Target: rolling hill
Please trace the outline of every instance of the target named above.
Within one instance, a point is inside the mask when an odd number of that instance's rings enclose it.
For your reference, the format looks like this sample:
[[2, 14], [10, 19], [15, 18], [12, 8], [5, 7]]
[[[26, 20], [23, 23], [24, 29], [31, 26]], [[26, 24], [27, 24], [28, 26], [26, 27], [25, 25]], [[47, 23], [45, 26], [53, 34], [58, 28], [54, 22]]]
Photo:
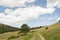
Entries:
[[[6, 32], [6, 33], [0, 34], [0, 40], [60, 40], [60, 21], [53, 24], [52, 25], [47, 26], [48, 28], [47, 30], [45, 26], [43, 27], [32, 28], [30, 31], [27, 35], [21, 36], [22, 33], [18, 34], [20, 31], [14, 31], [14, 32]], [[4, 29], [5, 30], [7, 29], [7, 30], [12, 30], [13, 28], [10, 27], [10, 26], [9, 27], [7, 26], [7, 28], [5, 27], [6, 29]], [[4, 25], [3, 23], [2, 25]], [[3, 28], [4, 26], [2, 26]], [[14, 30], [15, 30], [15, 27]], [[0, 25], [1, 26], [1, 25]], [[5, 25], [6, 26], [6, 25]], [[10, 28], [11, 28], [11, 29]], [[1, 29], [0, 29], [1, 30]], [[2, 30], [3, 30], [3, 29]], [[41, 35], [40, 34], [41, 34]], [[44, 38], [44, 39], [43, 39]]]
[[60, 21], [52, 25], [49, 25], [47, 30], [46, 28], [45, 30], [45, 27], [40, 30], [40, 33], [44, 36], [46, 40], [60, 40]]
[[7, 25], [1, 24], [0, 25], [0, 34], [6, 32], [12, 31], [16, 31], [20, 29], [13, 27]]

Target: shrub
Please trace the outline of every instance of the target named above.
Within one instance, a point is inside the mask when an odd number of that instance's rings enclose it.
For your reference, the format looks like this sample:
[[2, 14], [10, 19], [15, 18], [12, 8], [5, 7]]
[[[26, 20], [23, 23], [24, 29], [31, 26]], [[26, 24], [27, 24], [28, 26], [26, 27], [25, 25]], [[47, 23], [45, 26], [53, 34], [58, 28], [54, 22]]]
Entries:
[[7, 39], [9, 40], [15, 38], [15, 36], [12, 36]]
[[60, 23], [60, 20], [59, 21]]
[[48, 27], [44, 28], [47, 29], [48, 29]]
[[42, 26], [39, 27], [42, 28]]

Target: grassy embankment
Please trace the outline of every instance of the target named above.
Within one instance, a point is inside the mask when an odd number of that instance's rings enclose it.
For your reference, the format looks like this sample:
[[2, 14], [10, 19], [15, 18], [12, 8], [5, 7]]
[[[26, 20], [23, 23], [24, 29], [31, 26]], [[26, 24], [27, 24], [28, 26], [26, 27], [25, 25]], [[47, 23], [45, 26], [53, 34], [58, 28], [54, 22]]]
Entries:
[[58, 22], [56, 23], [47, 27], [49, 28], [47, 29], [44, 28], [40, 29], [40, 33], [41, 33], [43, 37], [45, 37], [46, 40], [60, 40], [60, 22]]

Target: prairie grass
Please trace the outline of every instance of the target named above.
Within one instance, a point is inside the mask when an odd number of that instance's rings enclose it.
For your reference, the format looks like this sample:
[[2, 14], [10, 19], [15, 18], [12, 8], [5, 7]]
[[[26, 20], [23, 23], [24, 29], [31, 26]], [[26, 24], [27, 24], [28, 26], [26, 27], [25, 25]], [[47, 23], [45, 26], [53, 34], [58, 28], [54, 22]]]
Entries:
[[42, 28], [40, 31], [40, 33], [44, 36], [46, 40], [60, 40], [60, 22], [54, 24], [49, 26], [48, 25], [48, 29]]

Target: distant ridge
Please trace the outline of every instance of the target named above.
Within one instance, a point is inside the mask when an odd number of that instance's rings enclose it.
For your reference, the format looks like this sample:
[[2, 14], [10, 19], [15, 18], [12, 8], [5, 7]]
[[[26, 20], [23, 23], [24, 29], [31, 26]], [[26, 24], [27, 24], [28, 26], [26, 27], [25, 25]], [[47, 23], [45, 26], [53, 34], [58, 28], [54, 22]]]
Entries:
[[20, 29], [15, 27], [14, 27], [3, 24], [0, 24], [0, 34], [5, 32], [16, 31]]

